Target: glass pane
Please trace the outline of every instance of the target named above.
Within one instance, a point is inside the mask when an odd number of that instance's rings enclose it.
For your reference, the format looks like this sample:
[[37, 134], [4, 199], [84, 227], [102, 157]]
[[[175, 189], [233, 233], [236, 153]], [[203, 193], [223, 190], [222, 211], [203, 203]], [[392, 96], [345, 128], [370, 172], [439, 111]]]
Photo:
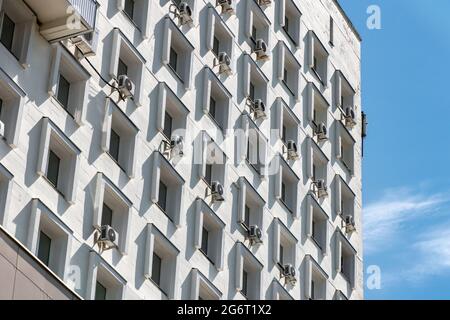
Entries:
[[57, 97], [58, 100], [61, 104], [67, 111], [68, 108], [69, 100], [70, 84], [66, 79], [64, 76], [60, 75], [58, 84]]
[[120, 142], [120, 136], [113, 130], [111, 130], [110, 148], [109, 151], [110, 155], [117, 161], [119, 161]]
[[212, 166], [211, 164], [207, 164], [206, 167], [205, 180], [208, 184], [209, 185], [211, 186], [212, 184]]
[[15, 25], [13, 21], [5, 14], [4, 14], [2, 27], [1, 29], [1, 33], [0, 42], [10, 51], [12, 50], [13, 40], [14, 39]]
[[3, 100], [1, 99], [0, 99], [0, 120], [2, 115]]
[[51, 238], [44, 233], [45, 232], [40, 231], [40, 234], [38, 242], [38, 257], [45, 265], [49, 266], [50, 255], [51, 245]]
[[161, 284], [161, 269], [162, 261], [160, 257], [155, 253], [153, 253], [152, 270], [152, 279], [159, 287]]
[[166, 212], [167, 202], [167, 186], [162, 182], [160, 182], [159, 191], [159, 195], [158, 204], [164, 212], [165, 210]]
[[201, 250], [206, 254], [208, 254], [208, 246], [209, 234], [208, 230], [204, 227], [203, 226], [202, 235], [202, 239]]
[[216, 37], [214, 37], [213, 44], [213, 53], [217, 56], [219, 56], [219, 51], [220, 43], [218, 38]]
[[113, 210], [105, 204], [103, 204], [102, 216], [102, 220], [101, 224], [103, 225], [107, 225], [112, 226], [112, 224]]
[[134, 8], [135, 4], [134, 0], [125, 0], [125, 6], [124, 10], [127, 15], [132, 19], [134, 18]]
[[47, 179], [52, 183], [54, 187], [58, 187], [59, 172], [60, 164], [60, 159], [51, 149], [49, 152], [48, 166], [47, 171]]
[[242, 288], [241, 292], [246, 296], [247, 296], [248, 290], [248, 273], [244, 270], [243, 269], [242, 282]]
[[170, 56], [169, 65], [173, 70], [177, 72], [178, 56], [177, 52], [172, 48], [170, 50]]
[[245, 213], [244, 222], [247, 227], [250, 227], [250, 209], [246, 204], [245, 209]]
[[119, 59], [118, 68], [118, 72], [117, 76], [123, 75], [127, 75], [128, 73], [128, 66], [124, 63], [122, 59]]
[[166, 112], [165, 114], [164, 127], [163, 133], [167, 138], [171, 139], [173, 122], [173, 118]]
[[95, 300], [106, 300], [106, 297], [107, 291], [106, 287], [101, 284], [102, 283], [96, 282]]
[[216, 119], [216, 102], [211, 96], [210, 101], [210, 107], [209, 112], [212, 118]]
[[282, 183], [281, 198], [283, 202], [286, 202], [286, 185], [283, 183]]
[[255, 87], [253, 83], [250, 83], [250, 98], [253, 102], [255, 99]]
[[284, 248], [281, 244], [280, 247], [280, 253], [279, 262], [282, 264], [284, 264]]

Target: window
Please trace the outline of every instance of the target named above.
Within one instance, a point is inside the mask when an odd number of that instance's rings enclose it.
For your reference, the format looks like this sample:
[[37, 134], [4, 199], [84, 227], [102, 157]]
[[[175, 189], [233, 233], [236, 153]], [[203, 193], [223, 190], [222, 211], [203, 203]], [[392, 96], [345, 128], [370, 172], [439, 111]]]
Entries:
[[218, 38], [215, 36], [214, 35], [213, 44], [213, 48], [212, 50], [215, 55], [218, 56], [220, 52], [219, 50], [220, 46], [220, 42]]
[[135, 6], [135, 1], [133, 0], [125, 0], [125, 6], [124, 11], [133, 21], [134, 16]]
[[202, 253], [218, 270], [222, 270], [223, 266], [223, 262], [224, 230], [225, 224], [203, 199], [197, 198], [196, 201], [196, 212], [195, 241], [194, 246], [202, 252]]
[[305, 277], [305, 295], [306, 299], [313, 300], [327, 300], [327, 288], [328, 276], [326, 272], [322, 268], [318, 262], [310, 255], [305, 255], [305, 270], [306, 268]]
[[75, 204], [77, 185], [77, 179], [76, 175], [78, 167], [79, 156], [81, 152], [57, 126], [47, 118], [42, 118], [41, 138], [37, 164], [37, 171], [38, 175], [45, 177], [54, 188], [65, 197], [69, 204]]
[[[311, 180], [311, 186], [314, 193], [318, 198], [322, 198], [328, 195], [327, 190], [327, 186], [328, 166], [329, 160], [325, 154], [322, 150], [312, 138], [307, 139], [307, 174]], [[323, 189], [319, 190], [319, 184], [321, 180], [324, 184]]]
[[8, 219], [9, 204], [11, 193], [12, 184], [12, 180], [14, 177], [4, 166], [0, 164], [0, 225], [6, 226]]
[[284, 210], [291, 214], [293, 219], [298, 219], [299, 209], [298, 207], [300, 203], [297, 198], [298, 186], [300, 180], [289, 164], [286, 161], [280, 153], [277, 158], [276, 156], [272, 161], [279, 161], [275, 163], [279, 165], [278, 172], [274, 176], [275, 198], [279, 200], [279, 203]]
[[125, 292], [126, 280], [112, 268], [96, 251], [89, 251], [89, 257], [87, 279], [87, 286], [85, 299], [90, 300], [125, 300]]
[[[161, 231], [156, 228], [153, 224], [148, 224], [147, 227], [146, 253], [145, 258], [144, 275], [155, 286], [155, 294], [158, 294], [160, 299], [175, 299], [176, 277], [176, 270], [177, 258], [179, 251], [164, 235]], [[154, 261], [155, 256], [157, 261], [155, 263]], [[157, 274], [153, 274], [154, 271]]]
[[356, 141], [345, 126], [341, 122], [337, 121], [335, 122], [336, 130], [336, 156], [340, 161], [343, 166], [346, 173], [351, 177], [354, 175], [355, 167], [354, 150]]
[[328, 224], [329, 218], [326, 212], [318, 202], [311, 194], [307, 196], [307, 205], [306, 234], [311, 240], [318, 250], [318, 253], [325, 254], [327, 253], [328, 240]]
[[197, 269], [191, 269], [191, 300], [220, 300], [222, 297], [222, 292], [202, 273]]
[[[197, 161], [201, 164], [199, 167], [199, 177], [205, 182], [207, 189], [211, 188], [213, 182], [219, 182], [223, 187], [225, 184], [226, 172], [226, 166], [227, 158], [225, 154], [217, 143], [204, 131], [202, 131], [195, 141], [194, 149], [199, 148], [195, 150], [202, 150], [202, 152], [197, 152], [203, 157]], [[210, 196], [211, 192], [208, 193]]]
[[130, 30], [130, 32], [134, 32], [133, 28], [137, 28], [140, 32], [143, 39], [146, 39], [150, 36], [151, 32], [150, 14], [151, 10], [151, 1], [143, 0], [117, 0], [117, 6], [118, 10], [124, 12], [126, 17], [132, 22], [132, 29], [127, 28], [124, 25], [125, 30]]
[[3, 15], [3, 19], [1, 27], [1, 31], [0, 42], [10, 51], [12, 51], [13, 42], [14, 38], [15, 24], [11, 19], [5, 12]]
[[263, 267], [261, 263], [251, 252], [243, 243], [239, 242], [236, 245], [236, 269], [235, 274], [236, 284], [236, 288], [244, 298], [251, 300], [257, 300], [261, 299], [261, 279], [262, 275], [261, 274]]
[[275, 3], [278, 5], [279, 17], [280, 24], [286, 35], [289, 40], [299, 49], [301, 41], [300, 37], [300, 33], [301, 13], [294, 1], [290, 0], [282, 0]]
[[181, 175], [177, 171], [167, 159], [164, 155], [157, 151], [153, 153], [152, 181], [151, 190], [151, 199], [152, 201], [166, 217], [178, 227], [180, 226], [180, 211], [182, 200], [183, 186], [185, 182]]
[[[228, 26], [224, 21], [217, 11], [212, 5], [208, 5], [208, 22], [206, 34], [206, 46], [213, 54], [210, 61], [216, 60], [221, 53], [226, 53], [231, 60], [233, 56], [233, 42], [234, 34]], [[219, 73], [223, 73], [223, 69], [219, 68]], [[217, 64], [215, 63], [209, 65], [211, 66]]]
[[187, 118], [189, 111], [187, 108], [174, 92], [170, 88], [165, 82], [160, 82], [158, 89], [158, 99], [155, 99], [155, 109], [157, 110], [156, 123], [157, 130], [163, 134], [164, 138], [169, 140], [175, 136], [179, 136], [184, 138], [185, 131], [187, 123]]
[[269, 38], [270, 28], [271, 24], [269, 19], [259, 5], [254, 1], [247, 1], [245, 29], [245, 33], [249, 40], [249, 45], [252, 52], [257, 41], [260, 39], [264, 41], [268, 47], [268, 51], [270, 51]]
[[314, 32], [315, 31], [310, 30], [308, 34], [308, 39], [309, 53], [308, 51], [309, 66], [312, 73], [314, 74], [321, 84], [323, 86], [327, 87], [328, 77], [328, 59], [329, 55], [325, 47]]
[[83, 125], [85, 122], [85, 117], [88, 100], [89, 80], [91, 76], [77, 60], [61, 45], [57, 44], [53, 48], [49, 82], [49, 94], [54, 97], [58, 107], [62, 107], [68, 115], [74, 119], [78, 125]]
[[136, 161], [135, 150], [136, 142], [139, 129], [137, 127], [123, 111], [111, 100], [109, 100], [108, 108], [105, 110], [106, 114], [104, 118], [103, 128], [107, 130], [103, 130], [102, 143], [102, 148], [116, 164], [118, 168], [127, 174], [129, 178], [134, 178], [135, 162]]
[[297, 148], [297, 156], [299, 157], [301, 152], [299, 142], [299, 131], [300, 121], [285, 101], [281, 98], [277, 98], [276, 105], [276, 116], [275, 118], [277, 122], [276, 128], [279, 128], [278, 137], [282, 143], [282, 148], [283, 154], [287, 160], [294, 160], [288, 152], [287, 147], [289, 141], [294, 142]]
[[[307, 110], [307, 114], [310, 121], [313, 134], [318, 142], [325, 142], [328, 138], [328, 111], [329, 105], [327, 101], [318, 88], [311, 82], [307, 86], [308, 93]], [[320, 127], [323, 127], [327, 130], [323, 131]]]
[[264, 112], [258, 114], [254, 112], [253, 107], [254, 102], [259, 100], [267, 107], [267, 98], [268, 90], [267, 88], [269, 80], [255, 62], [247, 53], [244, 57], [244, 69], [243, 71], [244, 77], [242, 77], [244, 82], [243, 85], [243, 91], [244, 97], [248, 98], [247, 104], [249, 107], [249, 112], [252, 113], [254, 120], [259, 122], [267, 117], [265, 110], [261, 110]]
[[213, 166], [210, 164], [206, 164], [205, 174], [205, 178], [204, 179], [208, 185], [209, 186], [213, 185], [212, 184], [212, 174]]
[[30, 214], [28, 238], [26, 240], [27, 247], [36, 257], [64, 281], [66, 281], [68, 267], [70, 263], [71, 247], [72, 231], [62, 222], [58, 216], [54, 213], [38, 199], [31, 200], [31, 214]]
[[[116, 79], [120, 75], [127, 75], [134, 84], [134, 96], [132, 100], [137, 107], [142, 106], [143, 100], [143, 93], [142, 82], [146, 60], [126, 37], [117, 27], [113, 31], [112, 51], [109, 72], [111, 78]], [[131, 99], [126, 100], [130, 101]]]
[[334, 21], [332, 17], [330, 16], [329, 28], [329, 32], [330, 38], [329, 42], [331, 46], [334, 46]]
[[300, 87], [301, 69], [301, 65], [287, 46], [281, 39], [278, 43], [279, 56], [279, 61], [278, 66], [279, 70], [278, 76], [281, 82], [287, 90], [289, 97], [294, 97], [296, 102], [300, 101], [301, 91]]
[[356, 284], [356, 262], [357, 260], [356, 255], [356, 251], [345, 235], [341, 231], [337, 230], [336, 233], [336, 267], [340, 274], [347, 282], [350, 286], [350, 289], [354, 289]]
[[286, 265], [290, 265], [297, 269], [296, 256], [296, 248], [298, 241], [289, 229], [278, 217], [273, 220], [274, 235], [273, 240], [273, 260], [276, 265], [281, 271]]
[[251, 173], [263, 180], [266, 174], [267, 160], [267, 149], [268, 141], [252, 118], [248, 113], [244, 113], [241, 117], [241, 126], [242, 130], [241, 134], [238, 138], [238, 142], [240, 143], [239, 152], [243, 152], [241, 156], [246, 162], [250, 168]]
[[4, 0], [0, 5], [0, 46], [2, 50], [5, 49], [5, 59], [8, 55], [15, 58], [23, 68], [27, 68], [30, 62], [32, 49], [30, 51], [31, 42], [31, 38], [34, 32], [34, 26], [36, 22], [36, 19], [34, 15], [25, 3], [12, 0]]
[[232, 102], [232, 95], [209, 67], [204, 67], [204, 91], [205, 89], [203, 108], [203, 112], [209, 115], [209, 117], [212, 121], [211, 131], [215, 131], [218, 129], [224, 135], [226, 135], [230, 120], [230, 106]]
[[284, 286], [279, 280], [274, 278], [272, 282], [272, 300], [294, 300], [294, 299]]
[[340, 70], [337, 70], [334, 75], [334, 99], [335, 103], [334, 103], [337, 107], [341, 109], [341, 112], [345, 115], [348, 108], [355, 111], [355, 97], [356, 93], [352, 86], [348, 80]]
[[175, 77], [175, 82], [173, 82], [174, 87], [181, 85], [187, 90], [191, 87], [192, 77], [192, 73], [193, 55], [194, 47], [185, 36], [170, 17], [166, 17], [164, 23], [164, 30], [162, 33], [163, 38], [162, 55], [162, 63], [168, 67], [168, 68]]
[[120, 189], [116, 186], [102, 173], [97, 173], [96, 180], [96, 186], [94, 200], [94, 209], [93, 224], [94, 228], [98, 230], [103, 225], [107, 225], [113, 228], [119, 235], [118, 251], [125, 256], [128, 252], [130, 221], [132, 203], [123, 193]]
[[339, 214], [345, 222], [346, 217], [350, 216], [351, 218], [355, 219], [355, 206], [356, 196], [355, 194], [345, 180], [338, 174], [335, 179], [335, 183], [336, 189], [335, 193], [336, 201], [335, 205], [337, 214]]
[[102, 301], [106, 300], [107, 295], [107, 291], [106, 287], [101, 284], [101, 283], [97, 281], [96, 283], [95, 296], [95, 300], [99, 300]]

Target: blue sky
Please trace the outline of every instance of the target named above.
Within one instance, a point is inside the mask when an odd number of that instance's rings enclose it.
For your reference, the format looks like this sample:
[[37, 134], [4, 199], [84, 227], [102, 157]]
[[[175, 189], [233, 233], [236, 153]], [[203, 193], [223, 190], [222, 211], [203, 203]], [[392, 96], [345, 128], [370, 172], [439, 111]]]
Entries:
[[[362, 53], [363, 108], [369, 116], [369, 129], [365, 147], [364, 172], [364, 210], [365, 266], [378, 265], [381, 269], [381, 290], [365, 290], [366, 299], [450, 299], [450, 125], [445, 122], [450, 116], [450, 17], [450, 0], [340, 0], [341, 4], [353, 22], [363, 38]], [[368, 15], [365, 10], [371, 5], [378, 5], [381, 10], [381, 30], [369, 30], [366, 25]]]

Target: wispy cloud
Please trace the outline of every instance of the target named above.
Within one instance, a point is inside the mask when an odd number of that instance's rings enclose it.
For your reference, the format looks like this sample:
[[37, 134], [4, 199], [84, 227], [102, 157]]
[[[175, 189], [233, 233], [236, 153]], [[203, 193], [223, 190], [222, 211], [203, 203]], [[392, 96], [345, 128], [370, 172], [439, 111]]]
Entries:
[[412, 221], [431, 214], [439, 209], [440, 205], [448, 200], [441, 194], [429, 195], [424, 195], [410, 189], [404, 188], [403, 189], [387, 190], [381, 199], [366, 206], [364, 210], [364, 230], [365, 250], [369, 253], [374, 251], [378, 248], [385, 248], [384, 244], [392, 241], [395, 237], [399, 236], [399, 232], [403, 226]]

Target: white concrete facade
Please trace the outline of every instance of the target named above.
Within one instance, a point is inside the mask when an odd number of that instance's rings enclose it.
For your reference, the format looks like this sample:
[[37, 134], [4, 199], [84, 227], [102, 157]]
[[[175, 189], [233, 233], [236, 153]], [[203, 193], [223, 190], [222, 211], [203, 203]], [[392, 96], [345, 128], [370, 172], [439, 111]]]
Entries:
[[[235, 14], [223, 14], [215, 0], [186, 0], [192, 9], [192, 23], [179, 26], [179, 19], [170, 16], [171, 0], [149, 1], [135, 0], [134, 23], [123, 11], [128, 0], [99, 0], [96, 25], [98, 39], [94, 55], [87, 58], [112, 86], [120, 58], [128, 65], [128, 75], [136, 86], [133, 100], [119, 101], [116, 92], [108, 99], [111, 91], [85, 59], [75, 59], [75, 47], [71, 40], [49, 43], [40, 33], [38, 13], [20, 5], [30, 36], [18, 59], [0, 43], [0, 98], [4, 101], [1, 119], [5, 124], [5, 138], [0, 141], [0, 223], [33, 252], [37, 252], [39, 230], [45, 230], [52, 239], [49, 267], [85, 299], [94, 299], [97, 280], [106, 287], [109, 299], [195, 299], [199, 298], [245, 299], [244, 292], [249, 299], [363, 299], [361, 84], [360, 38], [335, 0], [274, 0], [270, 6], [259, 6], [255, 0], [232, 1]], [[225, 156], [226, 164], [213, 166], [212, 177], [223, 185], [225, 201], [213, 204], [205, 178], [207, 171], [204, 160], [207, 136], [212, 137]], [[118, 248], [101, 252], [95, 242], [101, 223], [103, 202], [114, 208], [113, 224], [119, 235]], [[168, 159], [160, 153], [166, 122], [164, 109], [173, 116], [173, 129], [180, 129], [184, 140], [184, 157]], [[61, 158], [59, 191], [45, 178], [50, 149]], [[262, 99], [266, 106], [267, 119], [255, 120], [247, 105], [247, 97], [251, 95], [250, 82], [255, 84], [255, 99]], [[220, 41], [220, 52], [226, 52], [231, 59], [232, 74], [219, 74], [213, 51], [215, 35]], [[262, 164], [253, 166], [245, 158], [247, 138], [259, 136]], [[257, 60], [250, 39], [254, 25], [268, 47], [269, 61]], [[250, 225], [259, 225], [263, 234], [262, 244], [250, 244], [244, 227], [246, 205], [251, 210]], [[60, 73], [70, 82], [69, 112], [56, 99]], [[282, 276], [278, 267], [281, 245], [283, 249], [283, 264], [291, 264], [296, 271], [296, 284], [288, 284]], [[123, 148], [116, 162], [107, 152], [111, 141], [111, 128], [120, 133]], [[282, 135], [298, 144], [298, 160], [286, 160]], [[162, 273], [159, 288], [152, 280], [153, 252], [162, 258]], [[169, 187], [167, 214], [157, 205], [160, 192], [159, 179]], [[329, 195], [321, 198], [312, 190], [313, 182], [323, 178]], [[178, 51], [178, 76], [169, 68], [171, 47]], [[356, 113], [356, 126], [350, 126], [342, 116], [348, 106]], [[211, 94], [217, 101], [216, 107], [221, 113], [217, 122], [209, 115]], [[203, 226], [209, 231], [208, 257], [201, 252]], [[327, 129], [327, 139], [319, 142], [314, 123], [323, 123]], [[346, 232], [345, 216], [354, 217], [356, 231]], [[289, 17], [290, 37], [281, 25], [285, 16]], [[0, 0], [0, 8], [5, 10], [12, 0]], [[234, 139], [235, 129], [243, 134]], [[287, 69], [286, 84], [281, 82]]]

